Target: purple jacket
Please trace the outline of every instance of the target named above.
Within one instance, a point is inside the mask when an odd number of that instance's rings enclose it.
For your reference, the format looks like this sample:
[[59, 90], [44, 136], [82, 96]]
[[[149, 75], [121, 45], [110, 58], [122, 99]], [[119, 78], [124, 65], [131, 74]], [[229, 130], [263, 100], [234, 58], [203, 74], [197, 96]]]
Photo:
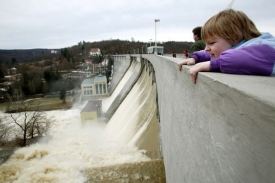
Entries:
[[272, 45], [265, 42], [257, 42], [254, 40], [245, 42], [243, 45], [237, 45], [239, 46], [222, 52], [219, 58], [211, 58], [209, 54], [204, 50], [199, 51], [194, 53], [191, 57], [195, 59], [197, 63], [206, 61], [210, 61], [210, 67], [211, 71], [227, 73], [232, 74], [258, 75], [265, 76], [275, 76], [275, 49], [273, 46], [275, 43], [275, 39], [271, 39]]

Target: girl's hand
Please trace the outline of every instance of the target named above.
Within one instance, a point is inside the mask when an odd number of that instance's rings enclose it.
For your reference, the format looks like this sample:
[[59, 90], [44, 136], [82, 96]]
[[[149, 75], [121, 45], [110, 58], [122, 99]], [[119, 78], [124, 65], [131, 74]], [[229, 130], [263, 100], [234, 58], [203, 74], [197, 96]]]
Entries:
[[197, 76], [198, 72], [205, 71], [210, 71], [210, 61], [206, 61], [208, 62], [202, 62], [195, 65], [189, 70], [189, 73], [192, 79], [192, 82], [195, 83], [196, 83]]
[[187, 59], [186, 59], [178, 63], [178, 67], [181, 72], [182, 69], [182, 65], [194, 65], [195, 63], [195, 59], [193, 58], [189, 58]]

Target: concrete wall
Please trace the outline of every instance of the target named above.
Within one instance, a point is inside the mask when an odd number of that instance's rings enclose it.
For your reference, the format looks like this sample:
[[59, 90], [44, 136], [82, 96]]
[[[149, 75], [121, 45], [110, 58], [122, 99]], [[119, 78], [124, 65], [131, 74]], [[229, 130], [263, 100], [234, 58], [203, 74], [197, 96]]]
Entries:
[[263, 182], [268, 183], [275, 182], [275, 77], [266, 77], [233, 75], [218, 73], [199, 73], [197, 83], [193, 84], [188, 73], [190, 66], [185, 66], [181, 72], [178, 69], [177, 63], [181, 59], [152, 55], [142, 55], [143, 58], [150, 61], [154, 67], [157, 85], [158, 99], [161, 128], [162, 148], [165, 166], [167, 183], [208, 183], [219, 182], [234, 183], [243, 182], [256, 183]]
[[[177, 63], [182, 59], [162, 56], [143, 54], [145, 55], [131, 55], [131, 60], [141, 58], [141, 65], [147, 65], [148, 60], [151, 63], [157, 86], [159, 115], [161, 130], [162, 151], [165, 167], [167, 183], [211, 183], [216, 182], [237, 183], [241, 182], [258, 183], [268, 183], [275, 182], [275, 109], [275, 77], [248, 76], [206, 72], [199, 73], [196, 85], [192, 83], [188, 72], [191, 66], [184, 66], [181, 72], [178, 69]], [[130, 84], [126, 84], [125, 89], [129, 90]], [[115, 105], [122, 101], [123, 97], [120, 98]], [[134, 79], [130, 82], [134, 85]], [[124, 96], [128, 92], [124, 92]]]

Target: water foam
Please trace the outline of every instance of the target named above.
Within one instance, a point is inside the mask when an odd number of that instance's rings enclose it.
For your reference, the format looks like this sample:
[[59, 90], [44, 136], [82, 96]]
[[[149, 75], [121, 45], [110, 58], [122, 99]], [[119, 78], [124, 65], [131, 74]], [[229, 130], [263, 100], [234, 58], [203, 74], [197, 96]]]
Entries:
[[144, 151], [139, 150], [135, 147], [128, 146], [108, 139], [103, 133], [105, 125], [96, 123], [81, 125], [80, 118], [80, 109], [50, 111], [45, 113], [54, 121], [51, 127], [48, 139], [28, 147], [22, 148], [16, 151], [7, 162], [0, 167], [0, 182], [46, 182], [71, 182], [75, 183], [80, 182], [85, 182], [87, 175], [83, 174], [84, 170], [95, 167], [101, 167], [132, 162], [141, 162], [151, 160], [144, 153]]

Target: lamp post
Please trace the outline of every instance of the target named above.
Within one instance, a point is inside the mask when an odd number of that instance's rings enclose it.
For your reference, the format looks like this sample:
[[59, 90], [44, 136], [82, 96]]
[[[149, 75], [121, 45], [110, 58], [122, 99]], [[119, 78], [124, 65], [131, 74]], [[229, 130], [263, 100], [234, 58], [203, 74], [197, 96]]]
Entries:
[[156, 31], [157, 33], [156, 28], [156, 23], [160, 21], [160, 19], [155, 19], [155, 46], [157, 46], [157, 40]]

